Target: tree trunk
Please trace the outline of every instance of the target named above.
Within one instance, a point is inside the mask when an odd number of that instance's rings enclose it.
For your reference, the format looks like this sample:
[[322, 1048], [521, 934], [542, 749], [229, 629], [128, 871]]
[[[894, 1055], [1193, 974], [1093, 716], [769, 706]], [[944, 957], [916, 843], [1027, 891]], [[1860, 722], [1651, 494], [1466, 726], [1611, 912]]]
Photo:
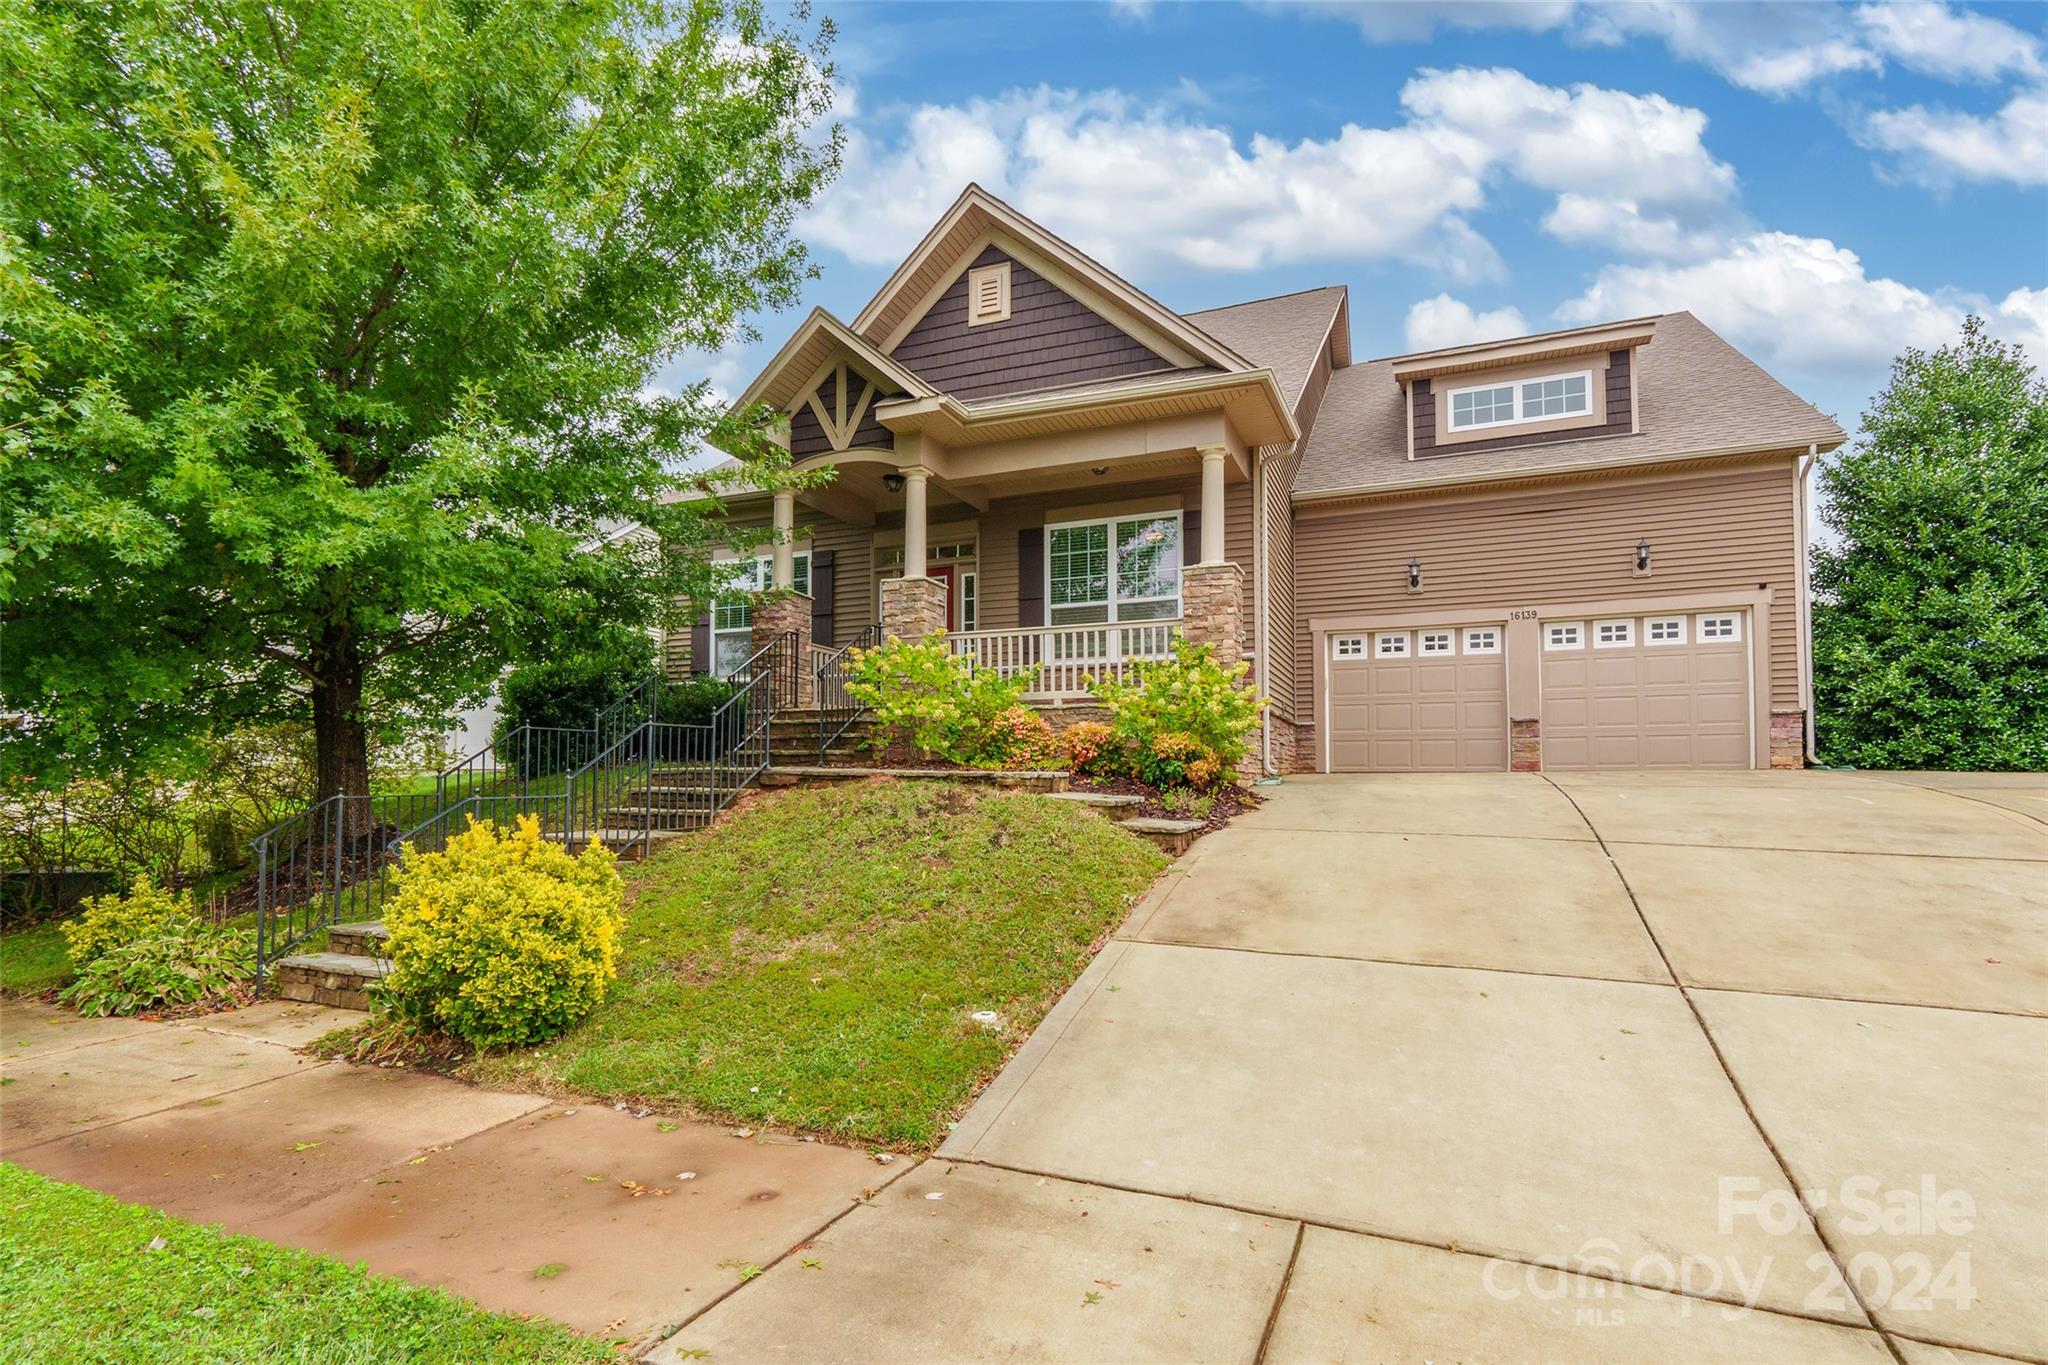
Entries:
[[327, 627], [311, 655], [315, 677], [313, 689], [317, 797], [323, 800], [336, 794], [344, 797], [341, 830], [350, 841], [364, 837], [370, 826], [367, 732], [361, 710], [364, 671], [359, 649], [347, 625]]

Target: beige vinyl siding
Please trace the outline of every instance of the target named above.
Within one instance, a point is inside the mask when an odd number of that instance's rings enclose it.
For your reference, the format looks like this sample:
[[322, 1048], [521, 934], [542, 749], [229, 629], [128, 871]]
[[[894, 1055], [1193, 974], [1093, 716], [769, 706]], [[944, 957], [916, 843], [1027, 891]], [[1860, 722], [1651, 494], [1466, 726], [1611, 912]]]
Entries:
[[[1018, 624], [1018, 533], [1022, 528], [1094, 515], [1094, 509], [1109, 507], [1188, 509], [1200, 506], [1199, 475], [1184, 478], [1123, 485], [1096, 485], [997, 501], [981, 516], [979, 549], [980, 629], [989, 630], [1015, 629]], [[1247, 618], [1249, 622], [1251, 527], [1249, 482], [1226, 487], [1225, 553], [1246, 568]], [[1184, 547], [1184, 554], [1192, 555], [1192, 547]]]
[[[839, 640], [814, 643], [838, 643], [874, 620], [872, 533], [866, 528], [856, 527], [800, 506], [797, 511], [797, 550], [835, 551], [834, 627]], [[691, 666], [689, 629], [670, 631], [664, 641], [663, 666], [670, 677], [686, 677]], [[752, 512], [728, 518], [728, 525], [758, 531], [765, 538], [773, 521], [767, 514]]]
[[[1544, 603], [1660, 596], [1727, 589], [1753, 592], [1763, 583], [1775, 591], [1770, 616], [1770, 707], [1798, 708], [1797, 575], [1793, 488], [1797, 456], [1790, 452], [1767, 461], [1716, 472], [1611, 479], [1538, 492], [1435, 498], [1340, 510], [1297, 508], [1294, 540], [1297, 626], [1294, 631], [1297, 676], [1310, 676], [1312, 643], [1306, 623], [1312, 618], [1488, 607], [1541, 607]], [[1652, 543], [1652, 575], [1633, 575], [1633, 547], [1641, 536]], [[1413, 596], [1405, 588], [1410, 557], [1422, 562], [1424, 591]]]
[[[1294, 542], [1295, 532], [1289, 492], [1301, 455], [1297, 452], [1268, 462], [1263, 479], [1267, 498], [1264, 570], [1271, 576], [1265, 599], [1271, 618], [1267, 641], [1271, 658], [1259, 662], [1261, 688], [1272, 699], [1274, 713], [1286, 720], [1296, 718], [1297, 679], [1296, 660], [1292, 638], [1297, 622]], [[1256, 587], [1251, 608], [1257, 606]]]

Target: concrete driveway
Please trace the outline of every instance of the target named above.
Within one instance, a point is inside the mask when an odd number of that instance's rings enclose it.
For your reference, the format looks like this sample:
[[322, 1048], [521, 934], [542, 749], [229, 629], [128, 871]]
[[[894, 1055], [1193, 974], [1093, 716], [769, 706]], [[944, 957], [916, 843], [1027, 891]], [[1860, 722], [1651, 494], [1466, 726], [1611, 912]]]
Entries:
[[2048, 1356], [2048, 779], [1812, 773], [1291, 778], [1261, 810], [1199, 844], [1133, 916], [932, 1160], [689, 1325], [655, 1358], [725, 1360], [1758, 1360], [1939, 1362]]

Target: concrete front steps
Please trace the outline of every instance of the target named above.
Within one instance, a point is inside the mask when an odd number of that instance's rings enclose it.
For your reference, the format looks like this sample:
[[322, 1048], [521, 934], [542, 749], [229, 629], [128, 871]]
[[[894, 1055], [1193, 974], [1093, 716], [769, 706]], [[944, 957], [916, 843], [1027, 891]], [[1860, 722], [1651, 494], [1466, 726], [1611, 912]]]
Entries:
[[328, 931], [328, 951], [297, 955], [279, 960], [273, 968], [277, 994], [284, 999], [367, 1011], [370, 1007], [370, 988], [390, 972], [390, 962], [384, 955], [388, 931], [378, 920], [333, 925]]
[[[819, 743], [819, 714], [815, 709], [778, 711], [770, 726], [770, 763], [778, 767], [818, 766], [820, 762]], [[870, 752], [869, 744], [874, 728], [873, 718], [865, 715], [856, 719], [829, 746], [823, 757], [823, 764], [858, 763]]]

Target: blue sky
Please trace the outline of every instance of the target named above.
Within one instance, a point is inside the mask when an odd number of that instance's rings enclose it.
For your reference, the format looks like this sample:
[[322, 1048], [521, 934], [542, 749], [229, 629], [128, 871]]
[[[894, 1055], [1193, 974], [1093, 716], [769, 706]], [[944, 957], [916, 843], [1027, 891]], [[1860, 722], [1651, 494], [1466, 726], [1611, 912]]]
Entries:
[[762, 341], [676, 360], [663, 378], [737, 392], [813, 303], [849, 320], [968, 179], [975, 179], [1184, 312], [1334, 282], [1351, 286], [1354, 353], [1362, 357], [1680, 307], [1689, 308], [1851, 430], [1896, 350], [1950, 339], [1965, 310], [1987, 315], [1994, 332], [2048, 357], [2048, 6], [1680, 3], [1604, 6], [1573, 3], [1230, 4], [821, 4], [837, 26], [834, 116], [848, 135], [847, 170], [802, 225], [823, 272], [796, 312], [757, 319]]

